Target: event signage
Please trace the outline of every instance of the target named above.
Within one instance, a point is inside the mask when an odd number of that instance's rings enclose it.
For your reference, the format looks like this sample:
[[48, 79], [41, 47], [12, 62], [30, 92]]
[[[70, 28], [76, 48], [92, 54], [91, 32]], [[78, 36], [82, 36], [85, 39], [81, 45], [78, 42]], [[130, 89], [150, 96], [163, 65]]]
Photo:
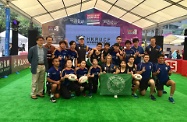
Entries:
[[138, 34], [137, 29], [128, 29], [127, 32], [129, 35], [137, 35]]
[[11, 65], [10, 67], [11, 63], [11, 58], [9, 57], [0, 57], [0, 77], [6, 76], [10, 74], [11, 72]]
[[173, 72], [177, 72], [177, 61], [171, 60], [166, 60], [165, 62], [169, 64], [170, 67]]
[[85, 45], [87, 45], [91, 48], [95, 48], [98, 42], [104, 43], [103, 44], [107, 42], [111, 44], [112, 46], [116, 41], [116, 37], [120, 35], [120, 28], [118, 27], [114, 27], [98, 26], [93, 26], [77, 25], [66, 25], [66, 39], [71, 41], [72, 40], [76, 41], [78, 44], [78, 37], [83, 36], [84, 36], [84, 41]]
[[27, 55], [21, 55], [17, 56], [11, 56], [11, 71], [12, 73], [17, 72], [21, 70], [29, 67], [30, 65], [27, 58]]
[[101, 17], [101, 13], [94, 13], [90, 14], [86, 14], [87, 21], [87, 25], [99, 25], [100, 23]]
[[6, 31], [5, 35], [6, 33], [5, 38], [5, 56], [9, 56], [9, 48], [10, 34], [10, 8], [6, 7], [5, 11], [6, 15]]

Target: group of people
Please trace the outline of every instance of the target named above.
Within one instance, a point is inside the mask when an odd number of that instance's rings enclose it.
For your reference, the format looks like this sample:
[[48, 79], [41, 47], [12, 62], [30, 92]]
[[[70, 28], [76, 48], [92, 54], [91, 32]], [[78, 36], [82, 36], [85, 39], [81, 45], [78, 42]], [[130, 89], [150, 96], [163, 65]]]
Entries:
[[[170, 68], [166, 62], [165, 64], [164, 56], [162, 53], [162, 49], [156, 44], [156, 40], [153, 36], [150, 41], [150, 45], [146, 47], [145, 51], [139, 44], [139, 39], [135, 37], [132, 41], [128, 40], [125, 41], [125, 49], [121, 44], [122, 38], [118, 36], [114, 45], [110, 45], [110, 43], [104, 43], [104, 48], [102, 43], [97, 43], [96, 47], [92, 49], [84, 44], [84, 37], [82, 36], [79, 37], [78, 44], [74, 41], [70, 41], [68, 46], [68, 41], [59, 41], [59, 47], [52, 46], [52, 42], [53, 38], [49, 36], [46, 39], [47, 44], [43, 46], [44, 42], [44, 38], [40, 36], [37, 39], [37, 45], [30, 48], [28, 55], [28, 61], [31, 63], [32, 81], [31, 99], [37, 99], [37, 97], [44, 97], [44, 88], [45, 71], [47, 71], [47, 91], [50, 95], [50, 101], [55, 103], [57, 98], [62, 97], [66, 99], [70, 99], [74, 95], [78, 96], [82, 95], [87, 96], [91, 98], [98, 90], [98, 81], [100, 74], [104, 73], [123, 74], [132, 74], [132, 96], [138, 99], [137, 90], [139, 90], [141, 95], [145, 95], [147, 89], [149, 85], [150, 89], [150, 96], [151, 100], [156, 100], [154, 95], [156, 87], [158, 96], [162, 96], [163, 93], [167, 93], [164, 90], [164, 85], [171, 86], [170, 95], [168, 99], [170, 102], [174, 103], [173, 95], [175, 90], [175, 82], [169, 78], [172, 72]], [[68, 79], [70, 74], [74, 74], [77, 76], [77, 80], [73, 82]], [[83, 76], [88, 76], [88, 82], [80, 83], [79, 78]], [[141, 74], [142, 78], [141, 80], [137, 80], [134, 74]], [[118, 98], [117, 94], [114, 94], [114, 98]]]

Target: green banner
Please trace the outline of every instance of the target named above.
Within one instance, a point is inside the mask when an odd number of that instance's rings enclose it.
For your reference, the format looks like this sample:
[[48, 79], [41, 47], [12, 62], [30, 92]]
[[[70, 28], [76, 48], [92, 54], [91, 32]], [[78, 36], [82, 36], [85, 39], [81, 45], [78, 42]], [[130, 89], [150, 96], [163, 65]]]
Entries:
[[100, 95], [131, 95], [132, 78], [132, 75], [128, 74], [113, 74], [108, 73], [104, 74], [101, 74], [99, 79], [100, 83]]

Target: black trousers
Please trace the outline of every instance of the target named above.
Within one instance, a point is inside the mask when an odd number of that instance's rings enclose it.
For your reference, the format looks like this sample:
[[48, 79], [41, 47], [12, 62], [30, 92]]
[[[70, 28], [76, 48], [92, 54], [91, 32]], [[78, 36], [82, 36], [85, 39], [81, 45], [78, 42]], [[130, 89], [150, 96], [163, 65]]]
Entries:
[[81, 84], [76, 81], [75, 83], [79, 86], [85, 87], [83, 88], [85, 89], [81, 92], [84, 93], [86, 93], [84, 92], [89, 91], [89, 84], [87, 83], [86, 82]]
[[81, 92], [80, 90], [80, 86], [73, 82], [70, 82], [70, 84], [66, 86], [62, 84], [60, 89], [60, 93], [62, 97], [66, 99], [70, 99], [71, 97], [71, 92], [73, 92], [74, 91], [76, 95], [76, 96], [80, 96]]
[[89, 93], [97, 93], [98, 85], [98, 77], [92, 77], [94, 78], [90, 78], [88, 79], [89, 89]]

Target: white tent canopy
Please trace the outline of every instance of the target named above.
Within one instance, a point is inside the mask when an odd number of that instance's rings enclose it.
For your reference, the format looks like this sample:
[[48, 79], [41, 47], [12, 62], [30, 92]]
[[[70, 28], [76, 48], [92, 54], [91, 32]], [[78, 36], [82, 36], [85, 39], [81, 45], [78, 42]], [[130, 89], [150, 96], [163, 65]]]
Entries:
[[[23, 43], [24, 45], [25, 43], [25, 49], [28, 50], [27, 47], [28, 49], [28, 38], [20, 34], [18, 34], [18, 46], [21, 47]], [[4, 46], [3, 47], [5, 46], [5, 35], [6, 31], [4, 31], [0, 33], [0, 39], [1, 37], [0, 41], [1, 39], [0, 43], [0, 47]], [[12, 30], [10, 30], [10, 42], [8, 43], [12, 43]]]
[[[126, 21], [142, 28], [145, 29], [151, 28], [160, 25], [160, 26], [165, 24], [181, 20], [187, 18], [187, 0], [8, 0], [10, 8], [11, 8], [17, 11], [27, 17], [40, 24], [43, 24], [52, 21], [78, 13], [87, 10], [94, 8], [118, 18], [122, 20]], [[7, 0], [0, 0], [2, 2], [3, 2], [5, 5]]]
[[171, 35], [166, 35], [168, 36], [164, 37], [164, 44], [174, 44], [181, 45], [182, 41], [183, 43], [184, 41], [185, 36], [178, 35], [174, 35], [170, 34]]

